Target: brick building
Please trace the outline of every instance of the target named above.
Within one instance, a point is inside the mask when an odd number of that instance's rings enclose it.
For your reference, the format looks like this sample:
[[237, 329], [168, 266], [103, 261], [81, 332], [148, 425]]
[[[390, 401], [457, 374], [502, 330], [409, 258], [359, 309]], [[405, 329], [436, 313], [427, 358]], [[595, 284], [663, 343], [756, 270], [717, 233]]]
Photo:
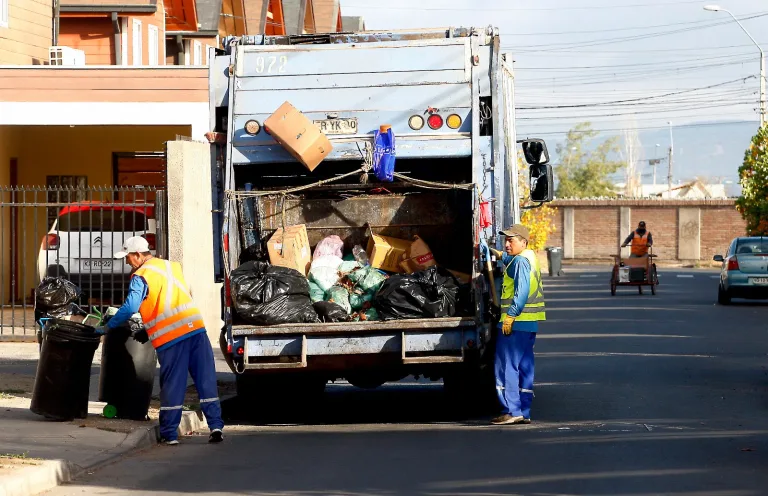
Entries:
[[[556, 232], [550, 236], [549, 245], [563, 247], [565, 259], [587, 260], [606, 259], [619, 252], [621, 243], [636, 226], [639, 221], [644, 220], [653, 235], [655, 253], [664, 261], [686, 261], [711, 260], [715, 254], [723, 254], [732, 238], [745, 235], [745, 222], [737, 211], [733, 200], [557, 200], [551, 205], [557, 209], [555, 216]], [[626, 257], [629, 253], [628, 248], [622, 252]]]

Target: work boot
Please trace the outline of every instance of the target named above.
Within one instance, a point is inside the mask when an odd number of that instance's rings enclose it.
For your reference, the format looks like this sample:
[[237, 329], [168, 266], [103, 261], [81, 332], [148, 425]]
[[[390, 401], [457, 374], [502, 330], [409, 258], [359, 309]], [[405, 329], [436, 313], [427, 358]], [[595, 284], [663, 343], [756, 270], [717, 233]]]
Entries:
[[161, 444], [168, 446], [175, 446], [179, 445], [179, 441], [177, 439], [169, 440], [164, 438], [160, 440]]
[[522, 422], [522, 424], [531, 424], [532, 422], [533, 421], [529, 418], [524, 418]]
[[223, 441], [223, 433], [221, 429], [215, 429], [210, 432], [208, 443], [219, 443]]
[[523, 416], [513, 416], [508, 414], [504, 414], [491, 420], [491, 424], [496, 425], [504, 425], [519, 424], [524, 423], [525, 420]]

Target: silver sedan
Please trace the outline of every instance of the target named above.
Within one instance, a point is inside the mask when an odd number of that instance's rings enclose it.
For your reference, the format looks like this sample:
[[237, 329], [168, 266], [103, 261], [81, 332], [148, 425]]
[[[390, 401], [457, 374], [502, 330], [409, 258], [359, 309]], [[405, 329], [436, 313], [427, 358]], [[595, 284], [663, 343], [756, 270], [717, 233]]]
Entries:
[[718, 292], [718, 303], [724, 305], [730, 304], [732, 298], [759, 299], [768, 299], [768, 238], [758, 237], [739, 237], [732, 241], [725, 256], [715, 255], [714, 260], [722, 263], [722, 267]]

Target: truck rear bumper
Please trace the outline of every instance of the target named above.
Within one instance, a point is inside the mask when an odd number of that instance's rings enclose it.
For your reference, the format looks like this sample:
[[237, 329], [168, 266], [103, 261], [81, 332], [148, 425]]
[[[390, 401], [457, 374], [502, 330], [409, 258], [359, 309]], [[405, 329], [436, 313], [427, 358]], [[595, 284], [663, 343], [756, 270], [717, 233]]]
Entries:
[[400, 364], [433, 364], [463, 362], [466, 349], [477, 350], [480, 337], [478, 326], [474, 318], [452, 318], [346, 323], [306, 324], [291, 324], [269, 327], [245, 326], [234, 326], [232, 330], [234, 349], [243, 348], [243, 365], [245, 369], [272, 369], [307, 368], [311, 358], [369, 355], [388, 356], [396, 359]]

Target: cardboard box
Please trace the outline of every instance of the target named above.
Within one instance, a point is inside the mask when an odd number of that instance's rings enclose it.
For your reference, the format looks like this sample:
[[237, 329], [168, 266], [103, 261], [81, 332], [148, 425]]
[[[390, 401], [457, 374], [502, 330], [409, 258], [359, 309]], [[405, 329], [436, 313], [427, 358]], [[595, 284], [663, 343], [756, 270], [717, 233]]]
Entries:
[[331, 152], [332, 146], [329, 140], [314, 123], [288, 102], [286, 102], [264, 121], [264, 126], [267, 132], [295, 158], [311, 171]]
[[284, 235], [282, 227], [277, 230], [268, 241], [267, 245], [270, 262], [274, 265], [296, 269], [306, 277], [311, 264], [311, 252], [306, 227], [304, 224], [288, 227]]
[[403, 260], [403, 255], [408, 251], [411, 245], [411, 241], [371, 234], [368, 244], [367, 251], [371, 266], [390, 272], [401, 273], [403, 270], [399, 263]]
[[403, 257], [404, 259], [400, 264], [401, 268], [408, 274], [419, 271], [425, 270], [430, 267], [437, 265], [430, 248], [419, 236], [415, 236]]

